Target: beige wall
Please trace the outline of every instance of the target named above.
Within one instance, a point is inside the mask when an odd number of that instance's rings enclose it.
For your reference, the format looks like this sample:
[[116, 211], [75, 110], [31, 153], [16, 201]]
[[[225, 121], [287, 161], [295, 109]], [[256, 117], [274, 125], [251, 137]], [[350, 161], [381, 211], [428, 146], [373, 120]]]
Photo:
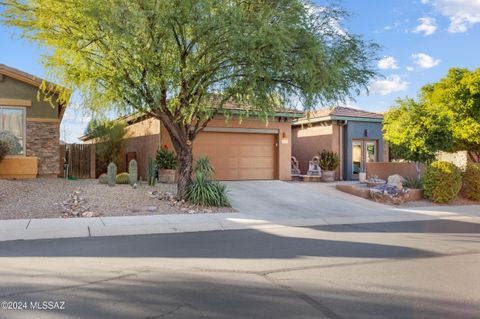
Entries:
[[[417, 176], [416, 167], [415, 163], [397, 162], [384, 162], [386, 163], [379, 162], [374, 163], [366, 163], [366, 167], [367, 177], [371, 177], [371, 176], [375, 175], [382, 179], [387, 180], [390, 175], [398, 174], [405, 178], [411, 178]], [[421, 172], [423, 173], [425, 167], [421, 164]]]
[[299, 162], [299, 167], [302, 174], [306, 174], [308, 170], [308, 163], [314, 156], [318, 156], [320, 152], [324, 149], [328, 151], [333, 151], [339, 154], [339, 141], [338, 139], [339, 129], [337, 125], [333, 125], [332, 122], [323, 122], [321, 123], [294, 127], [292, 129], [292, 154]]
[[[277, 175], [280, 180], [291, 180], [290, 163], [291, 151], [292, 145], [291, 126], [291, 122], [280, 122], [272, 120], [267, 123], [257, 119], [251, 119], [240, 121], [234, 118], [227, 122], [222, 117], [218, 117], [209, 123], [208, 128], [239, 128], [262, 129], [277, 129], [279, 133], [277, 137], [276, 137], [278, 145], [278, 154]], [[161, 131], [162, 141], [162, 145], [166, 145], [171, 149], [173, 149], [169, 135], [164, 126], [162, 125]], [[288, 144], [282, 144], [283, 134], [288, 141]]]

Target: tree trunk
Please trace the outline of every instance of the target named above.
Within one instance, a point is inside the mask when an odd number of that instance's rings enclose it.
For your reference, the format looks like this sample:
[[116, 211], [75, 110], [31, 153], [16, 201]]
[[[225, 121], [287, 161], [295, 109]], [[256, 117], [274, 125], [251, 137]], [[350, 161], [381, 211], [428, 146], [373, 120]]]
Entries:
[[193, 150], [192, 145], [181, 144], [172, 141], [177, 155], [178, 167], [177, 197], [180, 199], [184, 199], [186, 194], [187, 188], [191, 180], [191, 176], [193, 167]]
[[417, 162], [415, 162], [417, 177], [419, 180], [421, 177], [420, 163], [417, 160]]

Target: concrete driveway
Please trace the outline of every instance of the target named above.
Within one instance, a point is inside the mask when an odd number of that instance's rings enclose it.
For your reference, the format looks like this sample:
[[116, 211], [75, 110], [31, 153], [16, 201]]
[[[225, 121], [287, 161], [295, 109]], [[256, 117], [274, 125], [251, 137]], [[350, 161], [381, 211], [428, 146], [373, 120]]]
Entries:
[[310, 183], [275, 181], [233, 181], [227, 182], [233, 207], [237, 209], [240, 213], [249, 215], [256, 218], [262, 218], [273, 221], [311, 219], [322, 221], [328, 224], [337, 223], [421, 220], [431, 219], [437, 217], [454, 216], [458, 215], [476, 217], [480, 216], [479, 205], [463, 206], [430, 207], [418, 208], [402, 208], [381, 204], [345, 193], [336, 190], [334, 183]]

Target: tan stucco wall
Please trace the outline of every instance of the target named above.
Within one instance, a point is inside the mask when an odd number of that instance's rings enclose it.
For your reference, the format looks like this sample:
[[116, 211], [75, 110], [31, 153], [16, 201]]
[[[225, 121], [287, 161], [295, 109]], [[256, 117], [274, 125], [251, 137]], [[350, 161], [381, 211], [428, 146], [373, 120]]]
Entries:
[[313, 125], [296, 126], [292, 128], [292, 154], [299, 162], [299, 167], [302, 174], [306, 174], [308, 170], [308, 164], [311, 159], [324, 149], [330, 151], [339, 152], [338, 143], [339, 145], [338, 136], [338, 127], [330, 122], [324, 122]]
[[[415, 163], [399, 162], [377, 162], [373, 163], [366, 163], [366, 168], [367, 178], [371, 177], [375, 175], [382, 179], [387, 180], [389, 176], [397, 174], [405, 178], [411, 178], [417, 176], [416, 167]], [[421, 174], [425, 170], [424, 164], [420, 166]]]
[[[241, 121], [238, 119], [234, 118], [227, 122], [222, 117], [218, 117], [209, 123], [208, 128], [239, 128], [262, 129], [277, 129], [279, 133], [277, 136], [278, 152], [277, 175], [280, 180], [291, 180], [290, 161], [292, 144], [291, 127], [291, 122], [279, 122], [275, 120], [272, 120], [266, 123], [258, 119], [249, 119]], [[164, 126], [162, 125], [161, 133], [162, 141], [162, 145], [166, 145], [172, 150], [173, 148], [169, 135]], [[285, 132], [285, 139], [288, 140], [288, 144], [283, 144], [282, 140]]]
[[0, 82], [0, 98], [5, 99], [10, 99], [29, 100], [33, 103], [30, 107], [26, 107], [26, 118], [39, 118], [58, 119], [58, 105], [53, 106], [48, 102], [42, 100], [43, 96], [44, 95], [40, 94], [40, 101], [37, 100], [38, 88], [34, 86], [6, 76], [2, 76]]

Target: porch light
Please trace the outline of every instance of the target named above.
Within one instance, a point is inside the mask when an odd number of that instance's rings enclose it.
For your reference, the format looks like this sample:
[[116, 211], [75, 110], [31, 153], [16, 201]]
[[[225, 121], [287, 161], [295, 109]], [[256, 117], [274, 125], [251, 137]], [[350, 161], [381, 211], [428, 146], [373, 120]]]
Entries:
[[289, 142], [286, 132], [282, 132], [282, 136], [281, 141], [282, 144], [288, 144]]

